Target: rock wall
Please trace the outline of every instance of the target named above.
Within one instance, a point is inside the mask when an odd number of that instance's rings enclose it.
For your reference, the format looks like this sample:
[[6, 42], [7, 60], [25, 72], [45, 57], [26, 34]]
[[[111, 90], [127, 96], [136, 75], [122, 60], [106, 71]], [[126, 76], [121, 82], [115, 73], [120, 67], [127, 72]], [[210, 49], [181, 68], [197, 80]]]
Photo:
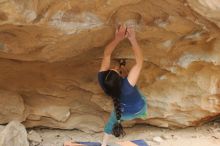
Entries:
[[[179, 127], [196, 126], [220, 117], [220, 44], [219, 13], [218, 0], [144, 0], [107, 0], [75, 1], [67, 0], [63, 1], [49, 0], [0, 0], [0, 106], [1, 110], [0, 117], [0, 123], [5, 124], [14, 119], [23, 122], [26, 127], [43, 126], [55, 128], [70, 129], [76, 128], [88, 132], [101, 131], [112, 109], [112, 104], [110, 98], [104, 95], [97, 81], [97, 75], [102, 57], [104, 47], [114, 36], [114, 31], [118, 24], [124, 24], [135, 27], [138, 41], [144, 53], [144, 66], [138, 84], [139, 88], [147, 98], [148, 106], [148, 117], [146, 121], [136, 119], [125, 123], [126, 127], [138, 123], [145, 123], [157, 126], [173, 128]], [[124, 40], [116, 49], [112, 57], [113, 62], [118, 58], [127, 58], [129, 69], [135, 61], [129, 42]]]

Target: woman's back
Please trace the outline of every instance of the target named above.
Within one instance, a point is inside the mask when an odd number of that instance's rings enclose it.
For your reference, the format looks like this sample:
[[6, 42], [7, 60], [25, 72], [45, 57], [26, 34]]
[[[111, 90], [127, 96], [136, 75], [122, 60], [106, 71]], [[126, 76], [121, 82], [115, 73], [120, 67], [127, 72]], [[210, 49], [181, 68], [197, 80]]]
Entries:
[[124, 78], [123, 78], [122, 82], [121, 91], [120, 100], [122, 113], [123, 115], [130, 114], [135, 114], [139, 112], [142, 109], [145, 104], [145, 102], [143, 98], [146, 98], [142, 96], [137, 86], [135, 86], [133, 87], [129, 82], [127, 78], [128, 77]]
[[[136, 85], [133, 87], [129, 82], [127, 78], [126, 76], [126, 78], [122, 78], [121, 91], [120, 99], [121, 111], [123, 115], [131, 114], [135, 114], [139, 112], [143, 107], [145, 104], [145, 102], [142, 96]], [[104, 80], [108, 72], [109, 71], [102, 71], [98, 73], [98, 77], [99, 83], [103, 90], [106, 91], [106, 89], [104, 84]]]

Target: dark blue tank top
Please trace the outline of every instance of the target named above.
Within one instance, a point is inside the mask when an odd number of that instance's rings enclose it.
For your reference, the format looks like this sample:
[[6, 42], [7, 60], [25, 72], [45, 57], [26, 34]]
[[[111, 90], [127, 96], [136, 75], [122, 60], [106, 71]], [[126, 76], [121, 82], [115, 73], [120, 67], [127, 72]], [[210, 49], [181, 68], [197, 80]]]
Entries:
[[[128, 81], [127, 76], [126, 78], [122, 78], [121, 91], [120, 99], [121, 109], [122, 113], [126, 115], [127, 114], [135, 114], [137, 113], [144, 107], [145, 103], [145, 102], [141, 96], [140, 92], [139, 92], [137, 87], [135, 84], [134, 88]], [[100, 71], [102, 72], [98, 72], [98, 80], [101, 87], [104, 91], [106, 94], [106, 89], [104, 84], [104, 80], [108, 72], [109, 71]]]

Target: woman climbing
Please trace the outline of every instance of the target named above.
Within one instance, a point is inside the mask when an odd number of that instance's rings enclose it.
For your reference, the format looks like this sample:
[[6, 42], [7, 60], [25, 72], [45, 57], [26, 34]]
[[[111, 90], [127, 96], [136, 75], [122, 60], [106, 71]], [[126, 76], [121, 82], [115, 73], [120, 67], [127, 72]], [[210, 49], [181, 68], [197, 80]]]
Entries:
[[[110, 135], [114, 135], [116, 137], [124, 136], [125, 134], [121, 122], [125, 120], [131, 120], [136, 118], [140, 118], [145, 119], [146, 117], [146, 98], [141, 93], [136, 85], [142, 68], [143, 62], [143, 55], [135, 36], [135, 32], [133, 28], [128, 28], [124, 26], [120, 26], [115, 33], [115, 37], [105, 48], [103, 57], [100, 69], [98, 73], [98, 80], [101, 87], [107, 95], [112, 98], [114, 104], [114, 108], [107, 123], [106, 124], [104, 130], [104, 135], [103, 139], [102, 146], [106, 146]], [[132, 46], [133, 51], [135, 56], [136, 62], [130, 70], [126, 76], [119, 71], [125, 67], [125, 63], [121, 64], [121, 67], [115, 66], [111, 68], [110, 67], [111, 55], [117, 44], [127, 37]]]

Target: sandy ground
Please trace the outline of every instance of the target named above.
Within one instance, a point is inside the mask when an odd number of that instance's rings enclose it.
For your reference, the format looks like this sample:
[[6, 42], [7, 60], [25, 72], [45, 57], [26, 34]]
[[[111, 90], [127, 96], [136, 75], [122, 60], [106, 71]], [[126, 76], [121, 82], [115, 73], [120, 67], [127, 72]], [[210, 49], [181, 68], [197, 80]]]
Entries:
[[[212, 122], [199, 127], [191, 127], [183, 129], [179, 129], [173, 130], [144, 125], [137, 125], [131, 128], [126, 128], [125, 130], [127, 134], [124, 138], [120, 139], [111, 136], [110, 143], [120, 141], [130, 140], [141, 139], [145, 140], [150, 146], [220, 146], [220, 122]], [[43, 140], [38, 146], [62, 146], [64, 141], [71, 139], [77, 141], [90, 141], [101, 142], [103, 133], [95, 133], [91, 134], [87, 133], [77, 130], [63, 130], [43, 129], [33, 129], [40, 135]], [[28, 131], [30, 132], [30, 128]], [[33, 146], [33, 144], [29, 145]]]

